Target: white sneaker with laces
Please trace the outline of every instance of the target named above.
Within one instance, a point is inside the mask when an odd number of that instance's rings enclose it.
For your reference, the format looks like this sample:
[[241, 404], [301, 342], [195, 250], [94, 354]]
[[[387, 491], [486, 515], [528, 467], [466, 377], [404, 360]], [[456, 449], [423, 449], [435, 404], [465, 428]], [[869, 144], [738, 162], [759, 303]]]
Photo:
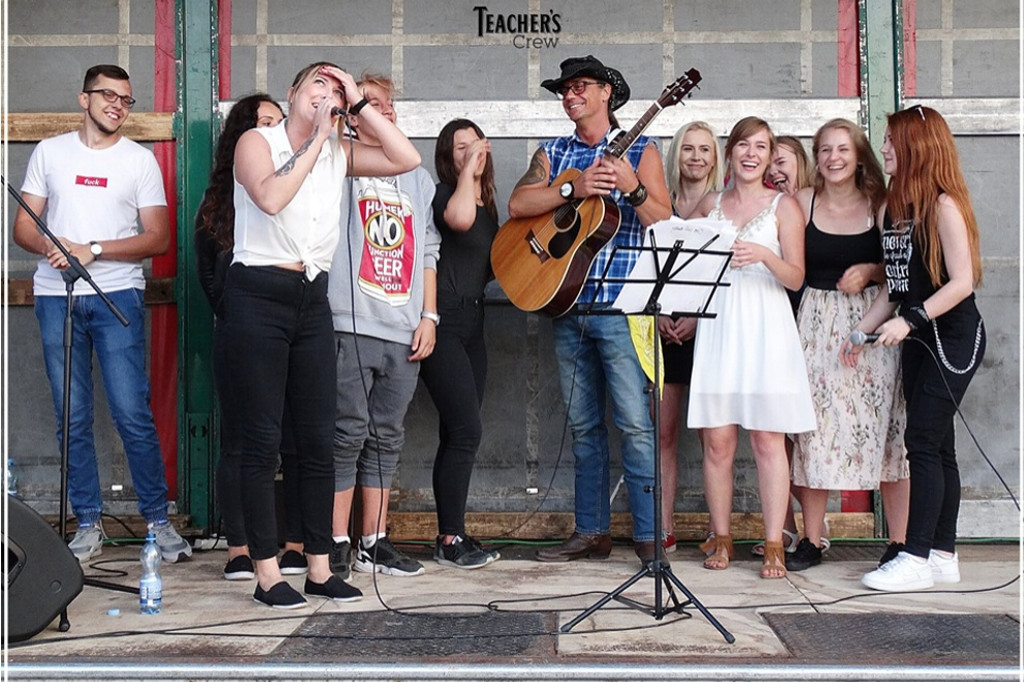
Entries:
[[100, 521], [92, 524], [79, 525], [74, 536], [67, 546], [80, 563], [84, 563], [94, 556], [101, 555], [105, 535]]
[[866, 587], [881, 591], [890, 592], [913, 591], [931, 588], [934, 584], [931, 565], [928, 561], [905, 552], [900, 552], [895, 558], [877, 569], [865, 574], [861, 581]]
[[929, 556], [928, 563], [931, 568], [934, 583], [939, 583], [952, 584], [960, 582], [960, 577], [958, 555], [955, 553], [949, 556], [931, 549]]

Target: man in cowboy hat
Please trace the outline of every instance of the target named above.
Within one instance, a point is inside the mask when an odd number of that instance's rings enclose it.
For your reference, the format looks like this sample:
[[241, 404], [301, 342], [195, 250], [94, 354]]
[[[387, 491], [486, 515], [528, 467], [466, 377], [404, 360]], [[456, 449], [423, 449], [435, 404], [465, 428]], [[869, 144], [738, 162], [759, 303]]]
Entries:
[[[553, 325], [561, 388], [572, 428], [575, 463], [575, 533], [560, 546], [537, 551], [537, 560], [560, 562], [584, 558], [605, 559], [610, 553], [609, 451], [605, 412], [605, 388], [611, 394], [616, 424], [622, 432], [622, 458], [633, 521], [633, 535], [637, 556], [644, 562], [653, 559], [655, 536], [653, 517], [654, 432], [644, 392], [647, 382], [631, 340], [627, 317], [620, 315], [576, 315], [571, 313], [554, 320]], [[604, 154], [618, 126], [613, 112], [629, 100], [630, 89], [619, 71], [608, 67], [593, 56], [565, 59], [558, 78], [544, 81], [541, 86], [557, 95], [575, 128], [574, 134], [543, 142], [509, 199], [509, 215], [518, 219], [551, 212], [565, 202], [595, 196], [607, 197], [617, 203], [622, 219], [616, 236], [595, 256], [589, 275], [603, 274], [610, 258], [608, 277], [626, 277], [638, 257], [638, 252], [618, 250], [612, 258], [614, 246], [640, 246], [644, 227], [671, 216], [671, 208], [660, 155], [653, 140], [641, 135], [621, 159]], [[617, 297], [622, 284], [606, 283], [602, 286], [587, 282], [578, 300], [607, 308]], [[583, 171], [574, 181], [552, 184], [555, 178], [570, 167]]]

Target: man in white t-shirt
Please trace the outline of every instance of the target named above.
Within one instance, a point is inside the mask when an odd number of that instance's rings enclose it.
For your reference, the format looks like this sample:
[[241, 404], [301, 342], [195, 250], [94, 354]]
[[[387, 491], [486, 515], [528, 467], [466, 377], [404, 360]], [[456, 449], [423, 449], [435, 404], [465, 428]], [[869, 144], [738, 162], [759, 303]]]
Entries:
[[[190, 548], [167, 521], [167, 487], [160, 447], [149, 402], [150, 388], [146, 373], [142, 259], [165, 253], [170, 242], [167, 208], [160, 170], [152, 153], [119, 133], [135, 102], [127, 72], [115, 65], [98, 65], [88, 69], [78, 101], [84, 112], [80, 130], [41, 141], [31, 155], [22, 189], [25, 202], [37, 215], [44, 215], [50, 229], [129, 320], [127, 328], [120, 323], [86, 281], [74, 281], [72, 312], [72, 351], [68, 477], [68, 496], [79, 527], [68, 547], [83, 562], [100, 553], [104, 537], [101, 523], [102, 501], [93, 434], [92, 356], [95, 349], [112, 418], [124, 445], [140, 512], [157, 538], [164, 561], [174, 562], [192, 555]], [[28, 252], [42, 255], [34, 277], [35, 312], [40, 324], [47, 374], [51, 384], [60, 441], [63, 400], [63, 328], [67, 309], [65, 276], [68, 260], [40, 230], [25, 209], [19, 208], [15, 219], [13, 240]]]

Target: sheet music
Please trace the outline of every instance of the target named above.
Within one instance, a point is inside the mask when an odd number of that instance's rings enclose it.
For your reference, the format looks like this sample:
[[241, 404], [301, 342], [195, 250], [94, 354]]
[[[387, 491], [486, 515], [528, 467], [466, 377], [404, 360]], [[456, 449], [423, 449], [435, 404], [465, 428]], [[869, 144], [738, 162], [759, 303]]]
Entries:
[[[643, 312], [654, 287], [653, 281], [657, 275], [654, 254], [650, 249], [655, 243], [659, 249], [670, 249], [678, 240], [682, 240], [684, 249], [705, 249], [716, 252], [728, 252], [737, 236], [731, 222], [704, 218], [685, 220], [674, 216], [647, 227], [641, 253], [629, 276], [630, 281], [623, 286], [613, 306], [627, 313]], [[727, 257], [718, 253], [694, 253], [690, 251], [681, 251], [672, 269], [674, 274], [666, 284], [659, 299], [662, 314], [700, 312], [713, 288], [696, 282], [711, 284], [716, 282]], [[670, 251], [658, 250], [658, 263], [663, 266]], [[727, 268], [721, 282], [729, 282], [729, 268]]]

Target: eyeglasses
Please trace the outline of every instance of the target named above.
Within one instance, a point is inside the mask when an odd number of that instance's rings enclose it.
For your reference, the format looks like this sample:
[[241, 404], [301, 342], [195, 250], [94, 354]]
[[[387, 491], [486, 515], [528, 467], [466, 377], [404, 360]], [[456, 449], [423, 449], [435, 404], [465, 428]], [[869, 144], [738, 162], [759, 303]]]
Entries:
[[556, 93], [559, 98], [563, 100], [570, 90], [575, 94], [578, 95], [582, 94], [587, 86], [594, 85], [603, 85], [603, 83], [598, 81], [589, 81], [579, 80], [569, 84], [562, 86]]
[[910, 108], [912, 109], [916, 109], [920, 116], [923, 122], [924, 121], [926, 120], [923, 106], [919, 104], [914, 106]]
[[114, 91], [109, 89], [95, 89], [91, 90], [84, 90], [83, 92], [87, 94], [101, 94], [105, 101], [109, 103], [114, 103], [119, 100], [120, 100], [125, 107], [129, 109], [133, 108], [137, 100], [128, 95], [121, 95]]

